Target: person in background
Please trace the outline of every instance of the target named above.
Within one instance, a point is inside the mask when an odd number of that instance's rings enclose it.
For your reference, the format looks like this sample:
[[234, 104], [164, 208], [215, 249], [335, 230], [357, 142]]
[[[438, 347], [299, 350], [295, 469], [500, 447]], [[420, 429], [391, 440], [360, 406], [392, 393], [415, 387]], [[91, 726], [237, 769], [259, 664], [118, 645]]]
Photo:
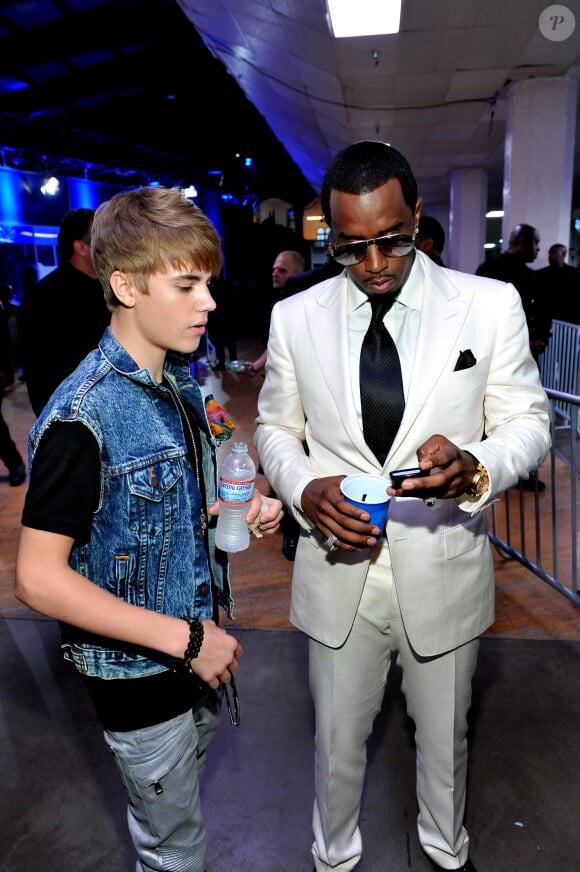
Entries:
[[316, 265], [309, 270], [293, 274], [288, 277], [282, 292], [281, 299], [291, 296], [316, 284], [339, 274], [344, 270], [328, 253], [324, 262]]
[[[282, 298], [285, 286], [289, 277], [293, 275], [304, 271], [305, 264], [303, 256], [299, 252], [290, 250], [280, 252], [274, 262], [272, 269], [272, 286], [274, 290], [273, 306]], [[263, 369], [266, 363], [267, 355], [267, 350], [266, 349], [253, 361], [247, 362], [244, 369], [245, 373], [251, 376], [255, 375]], [[269, 318], [268, 320], [267, 331], [269, 328]]]
[[[267, 479], [302, 527], [292, 577], [291, 621], [308, 636], [310, 685], [315, 707], [315, 792], [312, 851], [316, 872], [355, 870], [363, 852], [359, 818], [366, 768], [366, 743], [381, 707], [392, 657], [399, 661], [408, 714], [415, 722], [419, 843], [436, 868], [474, 870], [464, 818], [468, 761], [467, 720], [480, 635], [494, 621], [494, 575], [486, 509], [503, 491], [541, 464], [550, 446], [548, 401], [530, 352], [520, 296], [512, 286], [438, 267], [414, 245], [421, 205], [412, 168], [397, 150], [381, 142], [358, 142], [339, 152], [326, 171], [321, 190], [322, 212], [331, 230], [330, 251], [346, 271], [273, 307], [266, 376], [259, 395], [255, 445]], [[369, 523], [369, 514], [344, 500], [339, 485], [347, 474], [381, 474], [390, 501], [385, 532]], [[418, 466], [427, 476], [404, 479], [398, 488], [388, 487], [390, 471]]]
[[535, 227], [527, 224], [519, 224], [511, 231], [508, 243], [508, 250], [498, 256], [480, 264], [476, 271], [477, 275], [489, 277], [514, 284], [521, 297], [529, 333], [530, 347], [536, 361], [547, 345], [550, 334], [552, 317], [549, 303], [536, 292], [535, 273], [528, 265], [536, 260], [540, 247], [540, 237]]
[[540, 249], [540, 237], [536, 228], [528, 224], [518, 224], [511, 231], [508, 242], [508, 249], [495, 257], [491, 257], [480, 264], [476, 271], [476, 275], [491, 277], [514, 285], [523, 299], [528, 286], [532, 280], [532, 271], [528, 265], [536, 260]]
[[237, 360], [237, 350], [236, 331], [238, 322], [237, 299], [233, 285], [222, 274], [212, 282], [211, 291], [217, 307], [209, 316], [209, 335], [215, 349], [216, 358], [212, 366], [213, 371], [222, 371], [226, 369], [226, 350], [230, 361]]
[[[280, 252], [274, 262], [272, 270], [272, 283], [274, 290], [274, 306], [285, 294], [285, 290], [288, 283], [294, 276], [303, 276], [305, 263], [302, 255], [296, 251], [289, 250]], [[281, 524], [283, 537], [282, 552], [285, 558], [292, 562], [295, 558], [299, 529], [291, 513], [285, 512]], [[247, 362], [244, 367], [244, 373], [253, 377], [265, 367], [267, 359], [267, 348], [253, 361]]]
[[[525, 313], [531, 353], [538, 364], [540, 354], [545, 350], [549, 341], [552, 323], [551, 304], [550, 297], [545, 295], [538, 286], [535, 272], [528, 265], [536, 260], [540, 247], [540, 237], [535, 227], [527, 224], [519, 224], [511, 231], [508, 243], [508, 250], [497, 257], [484, 262], [476, 270], [477, 275], [494, 278], [513, 285], [519, 292]], [[524, 490], [544, 492], [546, 486], [534, 470], [522, 483]]]
[[96, 276], [91, 253], [91, 232], [94, 210], [81, 208], [68, 211], [61, 221], [58, 237], [59, 265], [25, 293], [18, 315], [18, 342], [24, 378], [33, 412], [38, 416], [55, 389], [97, 345], [110, 319], [102, 288]]
[[[2, 403], [4, 391], [14, 385], [15, 377], [14, 351], [9, 322], [10, 310], [8, 305], [11, 296], [4, 290], [0, 302], [0, 458], [8, 470], [8, 478], [10, 486], [18, 486], [24, 483], [26, 476], [26, 468], [22, 457], [13, 439], [8, 426], [2, 414]], [[3, 288], [11, 288], [8, 284]]]
[[18, 369], [17, 341], [18, 343], [17, 326], [18, 305], [13, 302], [13, 296], [14, 290], [12, 285], [3, 281], [0, 285], [0, 306], [3, 310], [7, 321], [14, 365], [14, 372]]
[[446, 237], [444, 229], [437, 219], [428, 215], [422, 215], [419, 219], [417, 232], [415, 240], [415, 246], [426, 254], [438, 265], [444, 267], [445, 265], [441, 257], [445, 244]]
[[272, 270], [272, 285], [275, 291], [277, 298], [281, 298], [284, 289], [289, 276], [303, 272], [305, 267], [304, 257], [299, 252], [291, 250], [289, 251], [282, 251], [275, 259]]
[[[111, 311], [111, 321], [98, 346], [54, 392], [30, 433], [32, 465], [16, 562], [16, 594], [26, 605], [61, 622], [64, 656], [78, 668], [94, 704], [129, 797], [128, 824], [138, 856], [138, 871], [204, 872], [206, 839], [199, 792], [208, 744], [218, 727], [222, 698], [225, 694], [233, 725], [239, 723], [234, 678], [243, 649], [235, 637], [218, 626], [220, 607], [232, 618], [233, 605], [226, 554], [215, 547], [217, 504], [216, 446], [199, 386], [190, 375], [190, 360], [205, 333], [209, 313], [216, 307], [207, 285], [222, 266], [220, 238], [208, 218], [175, 188], [147, 187], [119, 193], [96, 210], [92, 241], [94, 262]], [[281, 502], [263, 497], [256, 489], [245, 519], [264, 533], [274, 533], [280, 524]]]
[[537, 293], [543, 298], [551, 301], [552, 319], [574, 324], [580, 324], [580, 270], [566, 263], [567, 247], [561, 243], [555, 243], [550, 248], [548, 254], [549, 265], [535, 272], [534, 279], [538, 287]]

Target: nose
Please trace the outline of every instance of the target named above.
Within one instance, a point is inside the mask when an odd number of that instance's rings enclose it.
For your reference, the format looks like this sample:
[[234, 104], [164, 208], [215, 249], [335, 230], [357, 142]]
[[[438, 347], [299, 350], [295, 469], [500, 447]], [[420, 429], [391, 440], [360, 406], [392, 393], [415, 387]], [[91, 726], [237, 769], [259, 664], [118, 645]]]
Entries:
[[204, 298], [201, 302], [200, 309], [208, 312], [213, 311], [218, 307], [211, 293], [210, 287], [206, 287], [206, 293]]
[[366, 254], [364, 263], [366, 271], [372, 273], [379, 273], [383, 270], [389, 259], [381, 252], [377, 245], [373, 243], [367, 246]]

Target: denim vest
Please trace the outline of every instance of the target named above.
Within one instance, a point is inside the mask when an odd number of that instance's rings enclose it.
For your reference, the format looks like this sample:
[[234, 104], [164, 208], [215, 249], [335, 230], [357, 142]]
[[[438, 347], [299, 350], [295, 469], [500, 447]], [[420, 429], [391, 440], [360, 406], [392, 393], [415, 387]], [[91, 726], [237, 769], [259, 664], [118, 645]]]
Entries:
[[[30, 433], [30, 463], [45, 431], [54, 421], [84, 423], [94, 435], [99, 446], [101, 469], [100, 503], [94, 515], [89, 543], [73, 547], [69, 561], [72, 568], [102, 588], [131, 604], [173, 616], [212, 618], [212, 577], [219, 605], [233, 618], [227, 555], [215, 548], [215, 518], [208, 532], [210, 559], [208, 563], [200, 519], [201, 496], [190, 464], [180, 416], [172, 393], [153, 379], [148, 370], [139, 367], [107, 328], [99, 345], [56, 390]], [[63, 627], [63, 654], [83, 673], [104, 678], [132, 678], [159, 673], [168, 667], [169, 659], [158, 652], [96, 636], [67, 625]], [[217, 499], [216, 443], [209, 428], [199, 385], [191, 378], [188, 360], [170, 353], [165, 362], [164, 375], [179, 390], [182, 400], [192, 408], [199, 423], [202, 452], [200, 463], [208, 507]]]

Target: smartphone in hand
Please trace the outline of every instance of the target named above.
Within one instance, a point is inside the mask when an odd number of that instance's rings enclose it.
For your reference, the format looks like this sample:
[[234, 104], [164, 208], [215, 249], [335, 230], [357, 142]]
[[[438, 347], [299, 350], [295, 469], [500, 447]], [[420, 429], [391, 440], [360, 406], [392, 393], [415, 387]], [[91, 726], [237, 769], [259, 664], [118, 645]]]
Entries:
[[391, 483], [394, 488], [399, 489], [401, 486], [401, 482], [406, 478], [412, 478], [428, 476], [430, 474], [430, 470], [424, 470], [418, 467], [403, 469], [390, 472]]
[[[396, 489], [400, 489], [403, 480], [409, 478], [428, 477], [432, 471], [436, 471], [440, 467], [434, 467], [433, 470], [424, 470], [418, 467], [396, 470], [389, 473], [391, 480], [392, 487]], [[432, 505], [436, 497], [441, 497], [447, 490], [446, 486], [441, 487], [427, 488], [418, 491], [414, 490], [410, 491], [404, 491], [403, 495], [417, 497], [424, 500], [430, 500]]]

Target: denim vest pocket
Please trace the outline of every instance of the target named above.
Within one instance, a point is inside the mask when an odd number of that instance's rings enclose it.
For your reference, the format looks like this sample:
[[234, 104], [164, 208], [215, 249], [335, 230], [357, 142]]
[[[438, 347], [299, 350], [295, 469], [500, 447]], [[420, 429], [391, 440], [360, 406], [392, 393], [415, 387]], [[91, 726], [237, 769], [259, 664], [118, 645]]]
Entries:
[[130, 470], [127, 477], [130, 507], [129, 529], [149, 537], [157, 537], [162, 535], [178, 517], [178, 490], [175, 486], [182, 476], [179, 458], [157, 460], [141, 467]]

